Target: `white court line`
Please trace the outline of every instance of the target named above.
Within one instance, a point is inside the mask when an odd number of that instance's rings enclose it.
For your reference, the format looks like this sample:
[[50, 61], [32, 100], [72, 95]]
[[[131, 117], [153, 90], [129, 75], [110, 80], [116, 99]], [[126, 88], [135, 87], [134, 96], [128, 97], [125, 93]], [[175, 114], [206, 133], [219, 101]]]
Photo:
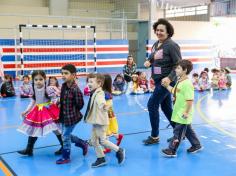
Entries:
[[199, 136], [202, 138], [207, 139], [208, 137], [201, 135], [203, 136]]
[[225, 145], [230, 148], [235, 149], [236, 147], [232, 145]]
[[214, 139], [210, 141], [217, 143], [222, 143], [220, 141]]
[[139, 106], [140, 108], [146, 111], [145, 109], [147, 108], [145, 107], [138, 101], [137, 96], [135, 96], [135, 101]]

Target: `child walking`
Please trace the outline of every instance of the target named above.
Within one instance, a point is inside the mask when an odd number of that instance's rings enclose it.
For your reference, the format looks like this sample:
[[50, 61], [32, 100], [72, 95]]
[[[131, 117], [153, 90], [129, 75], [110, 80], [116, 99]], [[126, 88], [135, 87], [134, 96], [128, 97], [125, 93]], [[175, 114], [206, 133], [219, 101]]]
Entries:
[[196, 135], [191, 125], [192, 121], [193, 109], [192, 109], [194, 97], [194, 88], [191, 81], [188, 77], [188, 74], [192, 71], [193, 67], [192, 63], [190, 61], [186, 60], [180, 60], [176, 68], [176, 74], [179, 78], [174, 88], [168, 84], [163, 84], [170, 92], [174, 94], [174, 106], [171, 121], [175, 122], [174, 132], [173, 130], [174, 135], [169, 144], [169, 146], [167, 149], [163, 149], [162, 152], [165, 156], [170, 157], [176, 157], [177, 155], [176, 153], [179, 146], [184, 136], [188, 139], [192, 146], [188, 149], [187, 150], [188, 153], [194, 153], [202, 149], [202, 147], [199, 140]]
[[[115, 137], [117, 141], [116, 145], [119, 146], [123, 138], [123, 134], [119, 134], [118, 131], [118, 124], [117, 119], [115, 115], [113, 110], [112, 93], [112, 79], [110, 75], [109, 74], [105, 74], [104, 77], [105, 78], [103, 86], [103, 90], [105, 94], [106, 105], [110, 106], [109, 107], [108, 111], [109, 123], [106, 133], [107, 137], [113, 136]], [[111, 149], [107, 148], [105, 148], [104, 153], [108, 153], [111, 152]]]
[[[49, 133], [53, 131], [56, 135], [62, 147], [62, 140], [60, 132], [60, 128], [58, 123], [59, 113], [59, 109], [55, 104], [51, 103], [50, 99], [47, 94], [46, 89], [46, 75], [44, 71], [38, 70], [40, 71], [33, 71], [32, 76], [32, 83], [33, 93], [32, 100], [28, 107], [27, 108], [22, 114], [24, 118], [22, 125], [17, 130], [29, 136], [28, 139], [28, 143], [26, 149], [17, 152], [19, 153], [19, 154], [31, 156], [33, 155], [33, 148], [35, 143], [38, 138], [38, 137], [42, 137]], [[54, 153], [56, 154], [60, 154], [62, 150], [59, 150]]]
[[62, 85], [60, 99], [60, 112], [59, 119], [62, 125], [62, 133], [63, 145], [62, 156], [58, 161], [57, 159], [56, 164], [63, 164], [68, 163], [70, 162], [71, 144], [71, 143], [75, 143], [75, 146], [82, 148], [84, 157], [86, 155], [88, 150], [88, 146], [87, 142], [81, 139], [76, 136], [72, 135], [72, 133], [77, 124], [78, 123], [79, 123], [83, 116], [80, 111], [83, 108], [84, 104], [83, 95], [76, 82], [76, 68], [73, 64], [68, 64], [62, 67], [62, 80], [63, 78], [64, 82]]
[[93, 167], [98, 167], [102, 166], [106, 164], [105, 156], [103, 151], [103, 147], [111, 149], [115, 151], [116, 152], [116, 156], [119, 164], [123, 163], [125, 159], [125, 150], [119, 147], [108, 140], [107, 141], [106, 134], [107, 128], [109, 124], [109, 120], [107, 111], [110, 108], [106, 103], [104, 91], [103, 92], [102, 87], [104, 83], [104, 76], [100, 74], [89, 74], [88, 77], [88, 85], [91, 91], [90, 99], [89, 100], [85, 115], [85, 122], [92, 124], [92, 136], [90, 142], [91, 145], [94, 146], [97, 158], [97, 160], [90, 166]]

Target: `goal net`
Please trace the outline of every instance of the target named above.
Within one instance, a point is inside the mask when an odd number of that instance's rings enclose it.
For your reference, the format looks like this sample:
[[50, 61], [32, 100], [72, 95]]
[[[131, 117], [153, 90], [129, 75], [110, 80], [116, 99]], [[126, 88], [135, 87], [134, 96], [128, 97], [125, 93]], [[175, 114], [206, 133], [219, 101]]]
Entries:
[[[3, 79], [4, 74], [4, 70], [2, 60], [2, 54], [3, 52], [1, 47], [0, 50], [0, 78], [1, 76], [0, 81], [1, 81], [1, 77]], [[1, 85], [1, 82], [0, 83]]]
[[17, 76], [28, 75], [34, 70], [44, 70], [48, 76], [60, 76], [61, 71], [61, 67], [66, 64], [72, 64], [76, 66], [78, 75], [85, 74], [89, 72], [96, 72], [96, 31], [95, 26], [56, 25], [34, 25], [26, 24], [28, 25], [21, 24], [23, 25], [19, 25], [19, 32], [18, 53], [17, 62], [18, 60]]

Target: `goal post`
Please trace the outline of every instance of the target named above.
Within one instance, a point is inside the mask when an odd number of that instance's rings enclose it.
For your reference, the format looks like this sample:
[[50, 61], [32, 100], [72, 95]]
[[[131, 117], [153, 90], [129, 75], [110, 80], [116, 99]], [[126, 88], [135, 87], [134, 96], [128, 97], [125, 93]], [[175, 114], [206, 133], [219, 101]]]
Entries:
[[73, 64], [76, 66], [78, 74], [85, 74], [89, 72], [96, 72], [97, 70], [96, 38], [96, 27], [94, 26], [63, 25], [49, 25], [27, 24], [20, 24], [19, 27], [18, 58], [18, 68], [17, 75], [19, 76], [26, 75], [30, 74], [33, 70], [44, 70], [48, 76], [60, 76], [61, 67], [66, 64]]

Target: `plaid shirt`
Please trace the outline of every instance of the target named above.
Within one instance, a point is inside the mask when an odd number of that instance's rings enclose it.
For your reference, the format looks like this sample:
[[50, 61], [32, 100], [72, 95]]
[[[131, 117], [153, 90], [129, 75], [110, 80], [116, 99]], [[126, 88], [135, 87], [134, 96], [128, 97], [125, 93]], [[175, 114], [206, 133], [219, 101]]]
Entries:
[[124, 64], [123, 70], [123, 74], [130, 75], [131, 76], [133, 76], [131, 75], [136, 73], [136, 69], [137, 67], [135, 63], [132, 63], [134, 64], [130, 67], [126, 64], [125, 66]]
[[66, 126], [71, 126], [77, 123], [81, 120], [83, 116], [80, 111], [83, 108], [84, 104], [83, 95], [77, 84], [74, 81], [73, 83], [69, 88], [66, 83], [63, 83], [61, 91], [60, 104], [60, 122], [64, 124]]

